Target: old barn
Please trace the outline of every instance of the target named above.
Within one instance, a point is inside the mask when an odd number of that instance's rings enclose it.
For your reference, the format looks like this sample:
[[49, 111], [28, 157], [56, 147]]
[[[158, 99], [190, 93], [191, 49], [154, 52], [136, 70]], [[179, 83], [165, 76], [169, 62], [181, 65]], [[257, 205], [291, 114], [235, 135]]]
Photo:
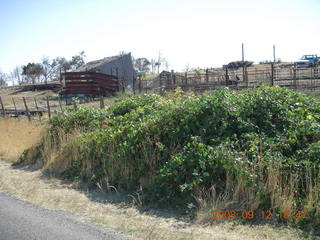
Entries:
[[68, 72], [61, 74], [61, 79], [63, 87], [63, 94], [66, 95], [82, 94], [91, 95], [99, 95], [104, 94], [108, 92], [123, 91], [131, 92], [133, 88], [135, 76], [135, 73], [131, 56], [131, 53], [108, 57], [102, 59], [89, 62], [79, 68], [73, 72]]

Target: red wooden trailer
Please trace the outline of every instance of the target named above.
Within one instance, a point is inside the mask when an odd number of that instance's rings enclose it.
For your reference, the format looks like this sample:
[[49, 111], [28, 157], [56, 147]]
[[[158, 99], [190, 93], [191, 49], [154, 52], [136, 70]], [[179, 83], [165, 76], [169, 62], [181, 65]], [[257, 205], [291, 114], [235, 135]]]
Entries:
[[61, 74], [62, 95], [66, 96], [69, 95], [82, 94], [94, 96], [97, 95], [102, 95], [111, 92], [115, 92], [119, 90], [118, 77], [116, 76], [95, 72], [67, 72]]

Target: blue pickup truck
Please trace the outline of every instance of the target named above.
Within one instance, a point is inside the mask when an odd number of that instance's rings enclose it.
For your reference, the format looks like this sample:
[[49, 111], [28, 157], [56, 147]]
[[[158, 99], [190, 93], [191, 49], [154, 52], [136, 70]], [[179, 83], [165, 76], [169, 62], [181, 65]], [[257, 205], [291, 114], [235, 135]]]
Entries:
[[303, 55], [300, 59], [300, 60], [295, 62], [296, 66], [299, 67], [313, 67], [319, 64], [320, 64], [320, 57], [319, 57], [315, 54], [311, 54], [313, 55]]

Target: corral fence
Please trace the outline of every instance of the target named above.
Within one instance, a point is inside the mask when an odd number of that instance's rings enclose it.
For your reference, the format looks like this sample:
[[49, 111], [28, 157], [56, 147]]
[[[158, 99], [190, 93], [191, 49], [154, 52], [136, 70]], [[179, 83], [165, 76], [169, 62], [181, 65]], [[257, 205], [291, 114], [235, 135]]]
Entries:
[[[147, 79], [138, 78], [135, 82], [134, 93], [155, 93], [162, 94], [167, 90], [172, 90], [179, 87], [186, 91], [202, 92], [226, 86], [232, 89], [238, 90], [257, 87], [265, 85], [285, 87], [296, 90], [313, 91], [320, 89], [320, 67], [304, 68], [300, 68], [294, 65], [266, 64], [265, 65], [236, 69], [230, 69], [226, 68], [220, 69], [207, 69], [203, 71], [197, 71], [185, 73], [165, 72], [155, 78]], [[70, 85], [69, 92], [72, 96], [48, 97], [20, 97], [0, 96], [0, 116], [8, 116], [15, 117], [26, 116], [30, 120], [35, 119], [40, 120], [45, 114], [50, 118], [52, 114], [61, 111], [65, 108], [78, 108], [78, 103], [85, 102], [90, 102], [87, 107], [104, 108], [105, 106], [103, 92], [116, 89], [119, 85], [115, 83], [116, 79], [108, 78], [110, 80], [105, 85], [89, 84], [90, 81], [95, 81], [94, 77], [100, 78], [96, 74], [90, 75], [91, 79], [88, 83], [88, 77], [81, 73], [76, 76], [72, 73], [66, 75], [69, 80], [75, 85]], [[78, 96], [80, 98], [74, 98], [77, 94], [71, 94], [74, 88], [78, 90], [83, 88], [83, 93]], [[90, 94], [95, 93], [91, 96], [85, 94], [88, 87]], [[96, 100], [96, 105], [90, 104]]]
[[0, 95], [0, 117], [26, 117], [30, 120], [41, 120], [45, 114], [49, 119], [54, 114], [62, 111], [67, 108], [78, 108], [79, 103], [89, 103], [91, 104], [94, 100], [98, 100], [90, 107], [101, 108], [105, 108], [105, 102], [104, 98], [101, 94], [100, 96], [94, 97], [76, 98], [78, 97], [29, 97], [7, 97], [9, 96], [1, 97]]
[[[20, 92], [25, 91], [46, 90], [61, 90], [59, 96], [60, 97], [28, 97], [28, 96], [17, 98], [19, 97], [0, 96], [0, 116], [5, 116], [15, 117], [26, 116], [29, 120], [36, 119], [41, 120], [42, 116], [46, 115], [50, 118], [52, 114], [61, 111], [65, 108], [71, 107], [76, 108], [78, 103], [88, 102], [92, 102], [98, 98], [100, 101], [100, 108], [105, 107], [103, 95], [119, 91], [118, 77], [116, 76], [94, 72], [67, 72], [61, 74], [61, 84], [45, 84], [29, 85], [23, 86]], [[93, 104], [92, 107], [96, 107]]]
[[286, 87], [292, 89], [311, 91], [316, 90], [320, 88], [320, 68], [319, 66], [308, 68], [301, 68], [295, 65], [273, 64], [256, 65], [251, 67], [245, 67], [237, 69], [231, 69], [225, 68], [221, 69], [207, 69], [203, 71], [187, 72], [186, 73], [166, 72], [155, 78], [147, 79], [138, 78], [136, 84], [136, 90], [145, 93], [162, 93], [166, 90], [171, 90], [179, 87], [187, 91], [198, 91], [200, 92], [214, 89], [218, 87], [226, 86], [232, 89], [241, 90], [241, 89], [257, 87], [264, 85]]

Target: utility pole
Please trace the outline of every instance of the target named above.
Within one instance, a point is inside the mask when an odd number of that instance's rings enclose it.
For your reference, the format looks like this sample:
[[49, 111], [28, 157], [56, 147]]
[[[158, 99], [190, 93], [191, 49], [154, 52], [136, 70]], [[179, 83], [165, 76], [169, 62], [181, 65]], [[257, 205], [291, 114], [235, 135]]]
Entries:
[[275, 49], [275, 45], [273, 45], [273, 62], [275, 63], [276, 62]]
[[242, 42], [242, 63], [244, 63], [244, 44]]
[[245, 81], [248, 88], [248, 83], [246, 74], [245, 73], [244, 58], [244, 45], [242, 42], [242, 66], [243, 74], [242, 72], [243, 76], [243, 81]]

